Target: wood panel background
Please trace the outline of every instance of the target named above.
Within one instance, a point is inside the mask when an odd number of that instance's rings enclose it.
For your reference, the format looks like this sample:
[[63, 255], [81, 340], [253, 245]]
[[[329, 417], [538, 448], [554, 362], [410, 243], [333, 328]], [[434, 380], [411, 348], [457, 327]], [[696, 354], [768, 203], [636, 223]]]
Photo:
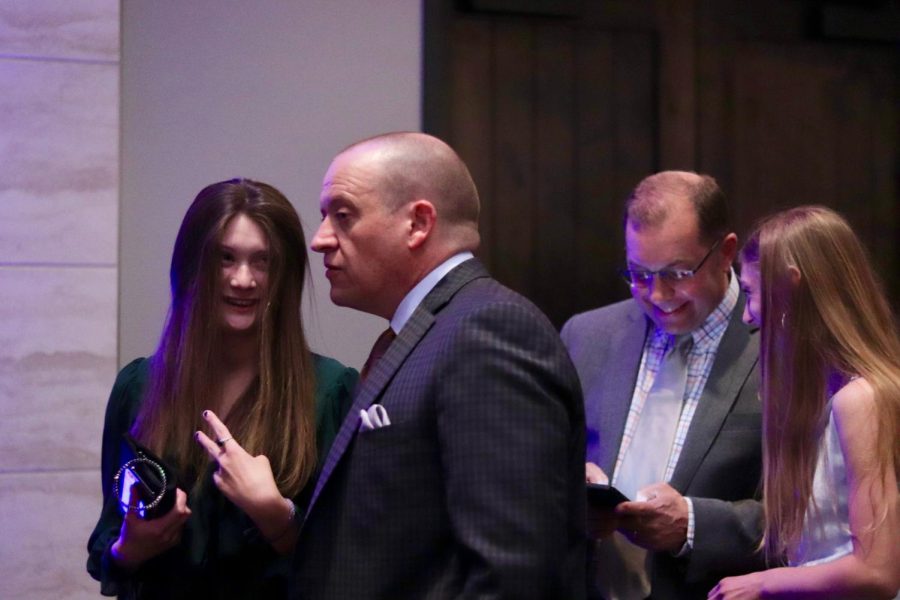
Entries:
[[728, 195], [739, 234], [744, 235], [758, 218], [779, 208], [808, 203], [826, 204], [845, 214], [866, 241], [893, 300], [900, 300], [900, 184], [900, 75], [900, 10], [896, 1], [858, 3], [787, 0], [571, 0], [560, 2], [533, 0], [425, 0], [425, 130], [447, 139], [467, 161], [481, 193], [483, 246], [478, 253], [498, 279], [536, 301], [558, 326], [573, 313], [627, 297], [627, 289], [615, 275], [623, 260], [622, 202], [632, 187], [647, 174], [672, 167], [713, 174]]

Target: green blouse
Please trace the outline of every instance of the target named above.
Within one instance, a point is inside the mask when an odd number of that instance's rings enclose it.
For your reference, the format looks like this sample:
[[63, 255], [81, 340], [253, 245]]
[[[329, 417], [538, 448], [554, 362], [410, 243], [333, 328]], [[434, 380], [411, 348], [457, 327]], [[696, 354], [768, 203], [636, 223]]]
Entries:
[[[104, 505], [96, 526], [89, 539], [87, 569], [91, 576], [101, 581], [101, 594], [123, 598], [285, 598], [291, 558], [278, 555], [262, 537], [252, 521], [220, 493], [212, 481], [213, 465], [205, 474], [206, 480], [199, 493], [189, 493], [188, 505], [192, 513], [185, 526], [180, 545], [148, 561], [133, 573], [127, 573], [116, 567], [109, 554], [109, 548], [118, 536], [123, 517], [112, 492], [113, 478], [119, 467], [123, 434], [130, 429], [136, 417], [149, 376], [149, 361], [141, 357], [126, 365], [117, 376], [106, 410], [102, 447], [101, 477]], [[332, 359], [315, 354], [317, 446], [321, 464], [324, 459], [350, 406], [358, 372]], [[314, 477], [295, 500], [301, 513], [315, 481]]]

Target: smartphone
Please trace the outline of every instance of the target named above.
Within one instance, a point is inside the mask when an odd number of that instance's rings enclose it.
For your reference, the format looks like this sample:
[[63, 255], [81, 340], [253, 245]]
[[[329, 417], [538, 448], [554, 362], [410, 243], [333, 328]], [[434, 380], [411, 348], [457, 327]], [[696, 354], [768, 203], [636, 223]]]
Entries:
[[139, 495], [138, 490], [139, 478], [131, 468], [124, 468], [122, 476], [122, 480], [120, 483], [120, 503], [122, 507], [132, 506], [132, 501], [131, 496], [133, 492], [137, 497], [134, 504], [135, 510], [140, 518], [145, 518], [145, 511], [143, 499]]
[[623, 502], [629, 501], [629, 498], [616, 488], [606, 484], [586, 483], [587, 501], [590, 506], [604, 508], [613, 508], [617, 505]]

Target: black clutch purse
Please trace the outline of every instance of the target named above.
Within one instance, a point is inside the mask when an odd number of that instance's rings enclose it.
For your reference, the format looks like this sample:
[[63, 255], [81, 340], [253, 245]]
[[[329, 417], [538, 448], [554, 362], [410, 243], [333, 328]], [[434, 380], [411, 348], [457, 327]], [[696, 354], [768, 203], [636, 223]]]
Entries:
[[175, 471], [161, 459], [134, 439], [129, 433], [123, 435], [124, 442], [123, 455], [127, 458], [114, 477], [113, 482], [114, 493], [118, 499], [122, 513], [134, 512], [141, 518], [147, 520], [155, 519], [168, 513], [174, 505], [176, 496], [177, 479]]

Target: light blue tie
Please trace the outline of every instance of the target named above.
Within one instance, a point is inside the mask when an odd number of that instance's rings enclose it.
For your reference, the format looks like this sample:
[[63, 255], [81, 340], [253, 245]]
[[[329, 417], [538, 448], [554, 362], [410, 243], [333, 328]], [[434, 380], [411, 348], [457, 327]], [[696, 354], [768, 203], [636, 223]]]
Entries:
[[687, 334], [672, 339], [663, 358], [655, 379], [645, 401], [630, 445], [615, 477], [615, 486], [631, 499], [636, 499], [637, 491], [645, 486], [663, 481], [681, 413], [687, 380], [687, 355], [692, 344], [692, 337]]
[[[644, 403], [634, 435], [614, 479], [615, 486], [632, 500], [636, 499], [638, 490], [651, 484], [663, 481], [681, 413], [687, 380], [687, 357], [693, 340], [689, 333], [670, 340], [654, 381]], [[612, 536], [599, 542], [594, 553], [594, 574], [597, 587], [608, 600], [629, 600], [649, 597], [651, 590], [646, 564], [646, 551], [641, 547], [631, 544], [624, 535], [614, 531]]]

